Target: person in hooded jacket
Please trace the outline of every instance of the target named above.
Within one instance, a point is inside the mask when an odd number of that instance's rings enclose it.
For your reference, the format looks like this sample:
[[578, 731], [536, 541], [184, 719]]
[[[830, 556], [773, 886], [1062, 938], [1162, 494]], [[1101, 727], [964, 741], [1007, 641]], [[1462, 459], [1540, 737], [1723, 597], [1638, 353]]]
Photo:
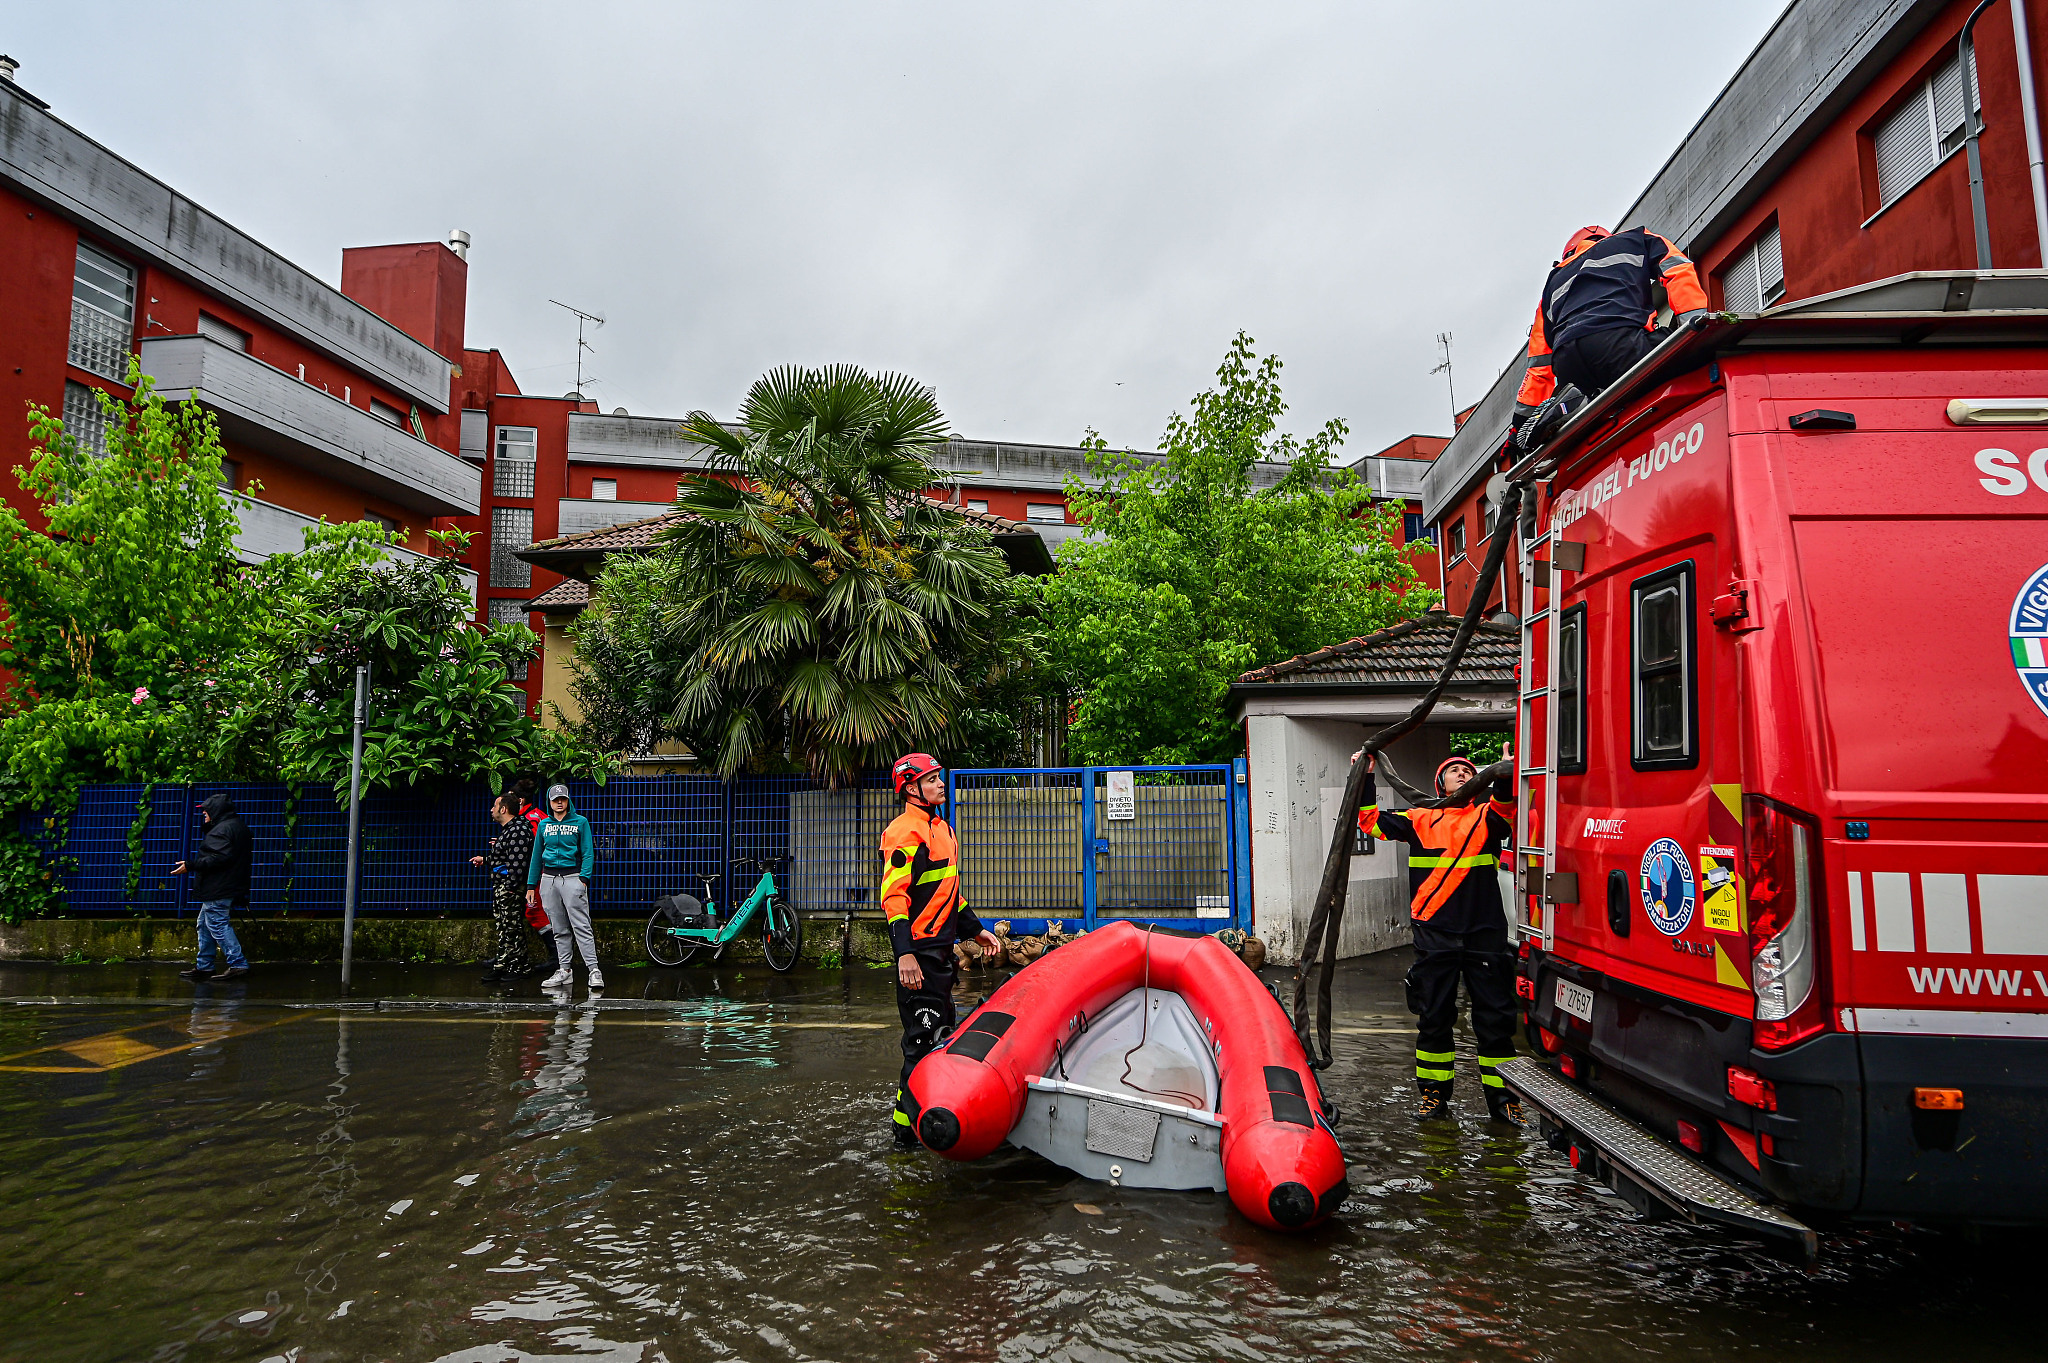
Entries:
[[[206, 831], [191, 860], [177, 863], [171, 874], [194, 874], [192, 896], [200, 901], [197, 956], [194, 968], [179, 972], [182, 977], [196, 982], [233, 980], [247, 974], [247, 961], [229, 920], [230, 907], [248, 904], [254, 838], [226, 792], [214, 793], [197, 807]], [[225, 958], [225, 968], [215, 973], [216, 958]]]
[[545, 988], [565, 988], [573, 985], [572, 955], [566, 943], [572, 941], [585, 962], [589, 990], [601, 990], [605, 984], [599, 966], [592, 927], [588, 883], [594, 863], [594, 839], [589, 821], [576, 812], [567, 786], [556, 784], [548, 790], [549, 813], [541, 819], [530, 856], [527, 882], [529, 903], [537, 901], [545, 907], [560, 951], [560, 967], [542, 983]]
[[[537, 896], [528, 895], [524, 908], [526, 921], [538, 936], [542, 944], [544, 959], [535, 971], [545, 978], [554, 975], [560, 968], [558, 946], [549, 917]], [[531, 777], [520, 777], [513, 782], [511, 790], [518, 800], [518, 813], [528, 823], [531, 837], [537, 837], [539, 825], [545, 813], [536, 800], [538, 792], [536, 784]]]

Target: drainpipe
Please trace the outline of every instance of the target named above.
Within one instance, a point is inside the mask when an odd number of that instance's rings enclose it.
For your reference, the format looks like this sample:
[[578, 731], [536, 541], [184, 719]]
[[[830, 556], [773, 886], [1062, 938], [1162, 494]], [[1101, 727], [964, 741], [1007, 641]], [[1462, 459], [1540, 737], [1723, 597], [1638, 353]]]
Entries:
[[[1972, 31], [1980, 16], [1996, 0], [1980, 0], [1963, 24], [1958, 40], [1958, 62], [1965, 116], [1967, 159], [1978, 270], [1991, 270], [1993, 266], [1978, 139], [1983, 125], [1975, 107], [1971, 78], [1973, 59]], [[2012, 0], [2016, 7], [2025, 0]]]
[[2044, 179], [2044, 163], [2039, 115], [2034, 90], [2032, 53], [2025, 12], [2025, 0], [2012, 0], [2012, 18], [2018, 61], [2020, 98], [2029, 159], [2029, 168], [2041, 265], [2048, 269], [2048, 179]]

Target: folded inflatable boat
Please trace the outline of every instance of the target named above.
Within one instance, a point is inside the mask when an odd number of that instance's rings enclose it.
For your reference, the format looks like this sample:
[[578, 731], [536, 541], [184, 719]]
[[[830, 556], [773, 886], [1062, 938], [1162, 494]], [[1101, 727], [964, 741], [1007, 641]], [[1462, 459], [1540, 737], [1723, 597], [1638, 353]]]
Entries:
[[946, 1046], [920, 1062], [909, 1081], [919, 1139], [951, 1160], [980, 1160], [1007, 1140], [1087, 1176], [1122, 1186], [1226, 1191], [1242, 1213], [1269, 1229], [1300, 1230], [1326, 1219], [1346, 1197], [1345, 1166], [1314, 1076], [1283, 1010], [1256, 975], [1215, 938], [1117, 923], [1087, 934], [1028, 965], [961, 1023]]

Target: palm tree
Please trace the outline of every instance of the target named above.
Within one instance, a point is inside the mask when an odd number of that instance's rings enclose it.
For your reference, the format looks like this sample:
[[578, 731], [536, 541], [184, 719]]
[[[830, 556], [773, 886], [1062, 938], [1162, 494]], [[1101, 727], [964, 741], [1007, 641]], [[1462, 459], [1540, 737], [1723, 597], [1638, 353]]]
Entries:
[[945, 477], [932, 461], [949, 434], [933, 390], [900, 373], [873, 375], [852, 365], [813, 369], [785, 365], [752, 385], [734, 429], [699, 411], [683, 423], [682, 435], [712, 449], [712, 473], [692, 477], [676, 505], [685, 515], [663, 535], [668, 600], [661, 614], [661, 662], [671, 728], [724, 776], [786, 760], [835, 785], [906, 750], [936, 746], [970, 688], [955, 664], [987, 653], [991, 636], [1006, 627], [994, 606], [1012, 601], [1004, 560], [982, 530], [923, 492]]

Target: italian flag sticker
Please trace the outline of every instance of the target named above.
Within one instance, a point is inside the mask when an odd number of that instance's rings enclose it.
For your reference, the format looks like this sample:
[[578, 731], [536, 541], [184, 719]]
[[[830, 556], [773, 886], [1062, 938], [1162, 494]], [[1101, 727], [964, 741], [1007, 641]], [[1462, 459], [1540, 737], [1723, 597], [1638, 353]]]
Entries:
[[2022, 668], [2048, 668], [2048, 640], [2040, 637], [2014, 637], [2009, 638], [2015, 666]]

